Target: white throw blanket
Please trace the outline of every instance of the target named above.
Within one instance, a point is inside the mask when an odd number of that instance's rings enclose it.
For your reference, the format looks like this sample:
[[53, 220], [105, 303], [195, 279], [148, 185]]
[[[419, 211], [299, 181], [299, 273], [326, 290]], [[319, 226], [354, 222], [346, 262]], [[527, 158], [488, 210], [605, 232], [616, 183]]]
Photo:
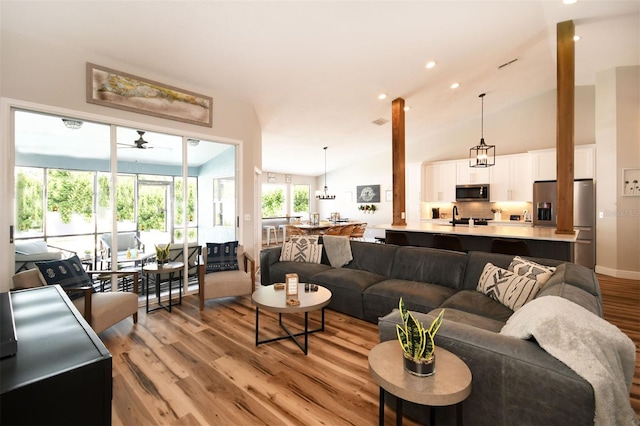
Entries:
[[349, 238], [345, 236], [337, 236], [323, 235], [323, 244], [329, 261], [331, 266], [339, 268], [349, 263], [352, 259], [351, 247]]
[[557, 296], [544, 296], [527, 303], [510, 317], [500, 334], [525, 339], [533, 336], [544, 350], [565, 364], [591, 384], [594, 390], [595, 400], [595, 425], [639, 425], [637, 417], [631, 406], [629, 396], [635, 365], [635, 344], [615, 326], [573, 302]]

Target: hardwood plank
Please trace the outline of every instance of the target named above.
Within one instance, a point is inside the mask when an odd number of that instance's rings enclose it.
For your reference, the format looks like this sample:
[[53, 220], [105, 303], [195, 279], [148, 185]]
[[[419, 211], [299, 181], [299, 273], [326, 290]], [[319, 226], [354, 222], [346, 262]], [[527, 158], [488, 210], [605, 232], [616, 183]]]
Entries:
[[[309, 339], [309, 353], [306, 357], [293, 342], [285, 341], [255, 346], [255, 310], [248, 296], [207, 301], [204, 311], [199, 311], [197, 295], [189, 295], [171, 312], [159, 311], [148, 314], [141, 313], [139, 322], [135, 327], [130, 320], [124, 321], [99, 335], [113, 356], [114, 393], [113, 398], [113, 425], [201, 425], [258, 424], [311, 425], [376, 424], [378, 420], [378, 388], [368, 372], [368, 353], [378, 342], [378, 326], [326, 309], [326, 332], [312, 334]], [[638, 348], [640, 344], [640, 281], [618, 279], [599, 275], [603, 298], [604, 317], [630, 336]], [[281, 335], [276, 313], [260, 312], [261, 337]], [[630, 395], [631, 404], [640, 418], [640, 349], [637, 349], [636, 368]], [[303, 327], [302, 316], [287, 316], [283, 319], [290, 328]], [[385, 424], [393, 424], [395, 420], [394, 410], [387, 406], [385, 413]], [[316, 326], [319, 320], [319, 313], [314, 313], [309, 317]], [[405, 425], [417, 424], [405, 417]]]

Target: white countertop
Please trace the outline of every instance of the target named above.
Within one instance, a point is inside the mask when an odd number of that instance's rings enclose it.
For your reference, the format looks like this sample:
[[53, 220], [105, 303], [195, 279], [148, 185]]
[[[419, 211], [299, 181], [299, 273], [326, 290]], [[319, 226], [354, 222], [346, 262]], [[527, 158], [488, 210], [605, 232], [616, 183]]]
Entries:
[[405, 226], [379, 225], [374, 227], [379, 229], [414, 232], [437, 233], [499, 238], [512, 238], [566, 242], [575, 242], [578, 235], [577, 231], [572, 234], [556, 234], [556, 228], [544, 228], [525, 226], [495, 225], [491, 226], [485, 226], [477, 225], [470, 227], [467, 225], [458, 225], [454, 226], [438, 223], [409, 223]]

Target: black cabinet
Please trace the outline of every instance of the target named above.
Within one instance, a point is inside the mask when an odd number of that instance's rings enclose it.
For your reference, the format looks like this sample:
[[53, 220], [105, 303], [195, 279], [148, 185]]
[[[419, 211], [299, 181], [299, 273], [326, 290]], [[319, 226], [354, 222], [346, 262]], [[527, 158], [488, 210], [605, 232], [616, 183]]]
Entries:
[[112, 379], [112, 362], [111, 355], [95, 333], [71, 303], [59, 286], [48, 286], [11, 293], [17, 338], [17, 355], [0, 360], [0, 423], [4, 425], [25, 424], [105, 425], [111, 423]]

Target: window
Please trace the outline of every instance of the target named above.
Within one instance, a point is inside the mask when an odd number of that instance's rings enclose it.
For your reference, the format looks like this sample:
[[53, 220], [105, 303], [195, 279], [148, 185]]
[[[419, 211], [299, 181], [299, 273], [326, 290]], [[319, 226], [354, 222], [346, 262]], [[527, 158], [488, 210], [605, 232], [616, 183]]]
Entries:
[[293, 184], [293, 205], [292, 212], [296, 215], [301, 215], [304, 219], [308, 219], [309, 209], [310, 189], [309, 185], [305, 185]]
[[285, 191], [286, 187], [283, 185], [267, 184], [263, 184], [262, 189], [262, 218], [284, 216], [286, 215], [285, 207]]

